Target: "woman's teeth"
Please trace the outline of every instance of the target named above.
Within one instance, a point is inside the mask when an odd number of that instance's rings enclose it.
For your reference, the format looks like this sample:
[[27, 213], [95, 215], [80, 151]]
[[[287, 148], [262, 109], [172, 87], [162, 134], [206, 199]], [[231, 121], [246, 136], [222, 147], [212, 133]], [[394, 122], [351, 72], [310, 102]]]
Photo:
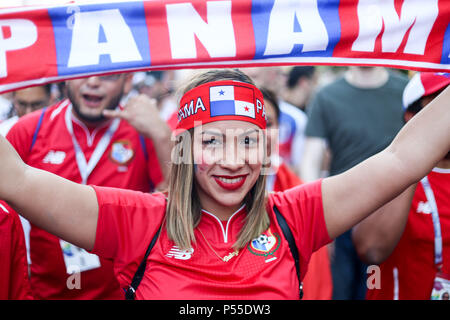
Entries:
[[231, 179], [220, 177], [218, 177], [219, 180], [225, 183], [230, 183], [228, 184], [240, 182], [243, 178], [244, 177], [240, 177]]

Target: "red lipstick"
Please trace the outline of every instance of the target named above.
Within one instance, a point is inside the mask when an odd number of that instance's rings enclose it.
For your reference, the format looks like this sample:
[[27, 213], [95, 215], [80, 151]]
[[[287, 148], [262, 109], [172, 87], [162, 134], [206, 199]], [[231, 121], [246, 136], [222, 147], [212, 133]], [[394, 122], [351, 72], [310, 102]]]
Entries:
[[217, 184], [224, 189], [227, 190], [231, 191], [239, 189], [245, 182], [247, 175], [241, 175], [239, 176], [213, 176]]

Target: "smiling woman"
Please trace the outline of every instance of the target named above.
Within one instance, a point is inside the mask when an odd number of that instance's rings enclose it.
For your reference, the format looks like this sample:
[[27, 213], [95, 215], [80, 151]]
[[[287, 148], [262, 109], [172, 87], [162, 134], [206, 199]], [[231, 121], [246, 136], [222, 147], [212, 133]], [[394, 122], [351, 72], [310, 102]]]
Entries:
[[[264, 231], [270, 223], [264, 206], [265, 176], [260, 174], [261, 167], [264, 162], [265, 136], [262, 132], [266, 125], [265, 112], [262, 106], [263, 97], [253, 85], [252, 80], [242, 72], [234, 70], [213, 70], [196, 76], [185, 86], [180, 106], [184, 106], [191, 101], [196, 101], [196, 105], [207, 106], [187, 117], [181, 116], [177, 129], [190, 131], [180, 140], [184, 143], [180, 146], [188, 155], [183, 165], [173, 165], [169, 195], [167, 218], [168, 234], [179, 246], [187, 250], [195, 239], [194, 230], [201, 218], [201, 209], [213, 212], [221, 220], [226, 221], [245, 202], [248, 212], [246, 222], [234, 247], [241, 248]], [[180, 196], [170, 197], [170, 194], [181, 194]]]
[[[0, 182], [0, 197], [8, 201], [33, 223], [114, 263], [116, 275], [123, 288], [128, 288], [140, 263], [144, 260], [139, 288], [132, 288], [137, 299], [298, 299], [300, 284], [307, 270], [311, 254], [389, 201], [423, 177], [450, 150], [450, 115], [447, 102], [450, 97], [450, 91], [446, 90], [405, 126], [387, 149], [340, 175], [295, 187], [283, 192], [266, 194], [264, 174], [266, 116], [261, 93], [243, 73], [237, 70], [212, 70], [198, 75], [187, 85], [180, 103], [179, 120], [176, 131], [177, 145], [173, 154], [168, 196], [161, 193], [150, 194], [103, 187], [79, 185], [25, 165], [6, 141], [0, 138]], [[289, 248], [293, 241], [298, 249], [300, 277], [292, 254], [297, 253]], [[285, 238], [284, 224], [289, 227], [293, 239]], [[29, 194], [34, 194], [34, 201], [30, 203]]]

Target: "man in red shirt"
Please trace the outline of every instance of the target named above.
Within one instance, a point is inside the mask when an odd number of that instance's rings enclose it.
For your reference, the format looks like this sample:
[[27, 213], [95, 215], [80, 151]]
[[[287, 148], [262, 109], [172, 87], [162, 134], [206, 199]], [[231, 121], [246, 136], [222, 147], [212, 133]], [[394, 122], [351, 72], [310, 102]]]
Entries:
[[[446, 283], [450, 286], [450, 217], [450, 152], [417, 186], [415, 193], [413, 187], [393, 201], [385, 208], [361, 222], [353, 231], [353, 240], [360, 256], [367, 264], [380, 264], [379, 286], [368, 287], [367, 299], [406, 299], [423, 300], [432, 298], [438, 300], [445, 290]], [[405, 88], [403, 97], [405, 112], [404, 118], [407, 122], [450, 84], [450, 75], [428, 72], [416, 74]]]
[[32, 299], [30, 287], [28, 279], [28, 272], [26, 260], [26, 251], [23, 232], [19, 217], [5, 202], [0, 201], [0, 290], [0, 300]]
[[[22, 158], [28, 165], [51, 172], [77, 183], [107, 186], [149, 192], [162, 183], [168, 171], [167, 164], [170, 158], [170, 130], [160, 118], [154, 102], [142, 95], [130, 99], [124, 108], [118, 106], [122, 97], [131, 87], [132, 74], [118, 74], [67, 81], [68, 99], [45, 109], [25, 116], [9, 131], [7, 138]], [[122, 299], [123, 295], [114, 277], [111, 263], [99, 258], [32, 225], [30, 233], [31, 283], [33, 293], [37, 299]], [[109, 119], [103, 114], [104, 110], [110, 110], [113, 114], [115, 108], [122, 108], [121, 115], [123, 119]]]

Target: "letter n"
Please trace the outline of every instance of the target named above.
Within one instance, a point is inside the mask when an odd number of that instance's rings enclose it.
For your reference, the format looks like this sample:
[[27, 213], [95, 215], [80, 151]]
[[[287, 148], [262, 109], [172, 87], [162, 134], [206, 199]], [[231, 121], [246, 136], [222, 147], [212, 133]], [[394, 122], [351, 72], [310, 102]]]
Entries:
[[171, 50], [173, 59], [192, 59], [197, 58], [196, 37], [203, 45], [211, 57], [232, 57], [236, 56], [236, 44], [232, 19], [231, 14], [231, 1], [207, 1], [207, 21], [206, 23], [195, 9], [192, 4], [188, 3], [170, 4], [166, 5], [167, 17], [167, 22], [169, 31]]

